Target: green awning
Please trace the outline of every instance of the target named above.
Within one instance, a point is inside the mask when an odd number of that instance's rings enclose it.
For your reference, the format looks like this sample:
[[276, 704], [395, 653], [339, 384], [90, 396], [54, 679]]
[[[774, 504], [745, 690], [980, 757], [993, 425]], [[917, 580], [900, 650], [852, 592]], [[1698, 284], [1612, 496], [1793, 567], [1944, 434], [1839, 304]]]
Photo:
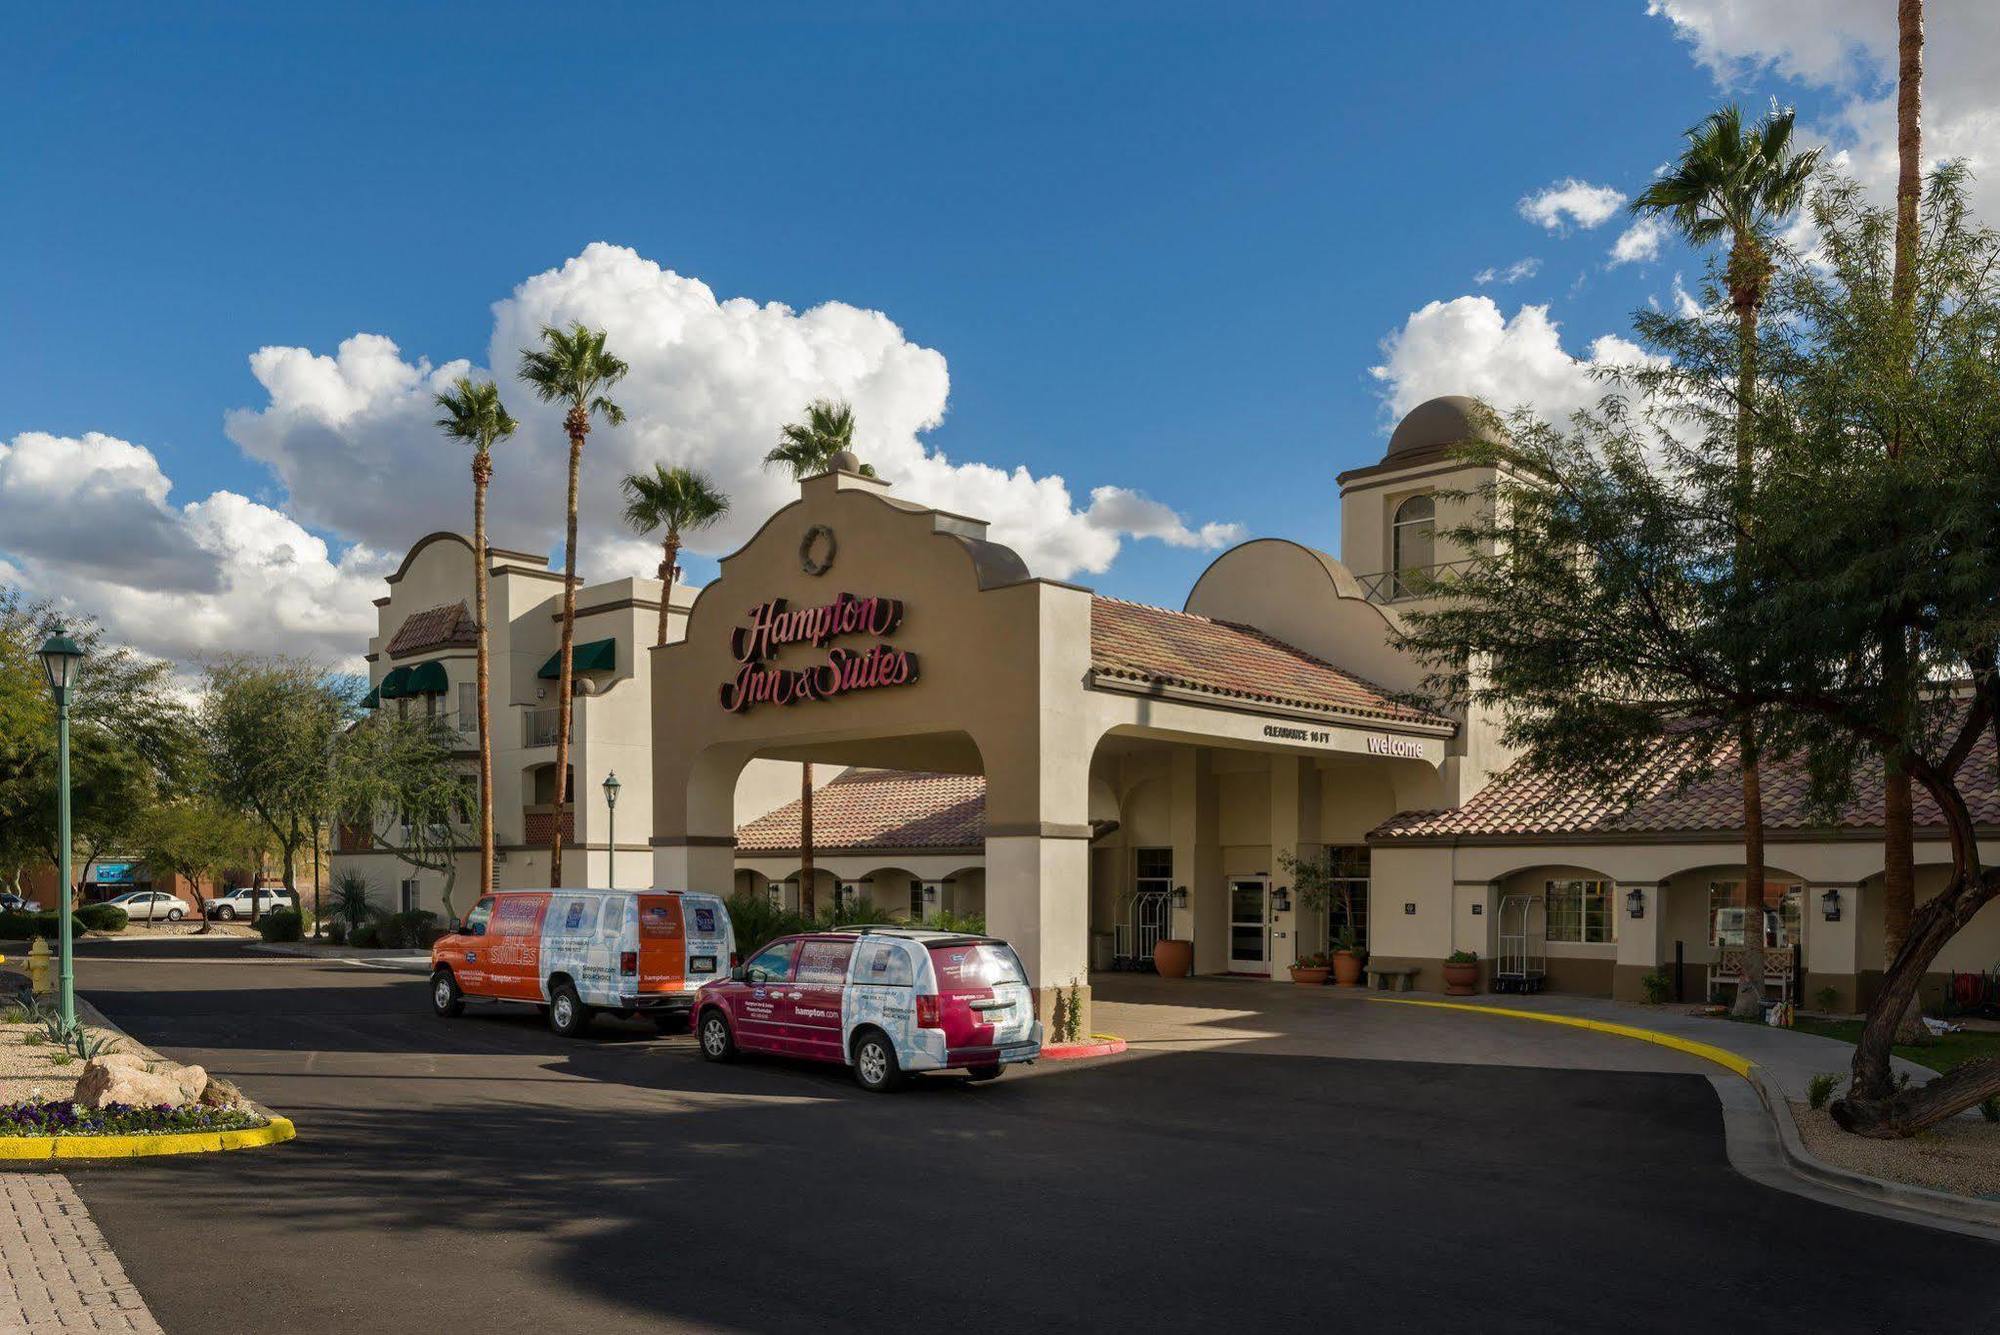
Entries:
[[[614, 671], [616, 639], [604, 639], [575, 645], [572, 650], [572, 672]], [[558, 679], [560, 674], [560, 649], [546, 661], [538, 673], [539, 678]]]
[[380, 701], [379, 689], [371, 689], [360, 703], [360, 707], [367, 710], [379, 709]]
[[393, 669], [382, 681], [376, 690], [380, 699], [394, 699], [413, 694], [408, 685], [413, 669], [407, 665]]
[[442, 662], [437, 660], [430, 660], [411, 666], [410, 673], [404, 692], [410, 695], [443, 694], [448, 692], [449, 682], [446, 670]]

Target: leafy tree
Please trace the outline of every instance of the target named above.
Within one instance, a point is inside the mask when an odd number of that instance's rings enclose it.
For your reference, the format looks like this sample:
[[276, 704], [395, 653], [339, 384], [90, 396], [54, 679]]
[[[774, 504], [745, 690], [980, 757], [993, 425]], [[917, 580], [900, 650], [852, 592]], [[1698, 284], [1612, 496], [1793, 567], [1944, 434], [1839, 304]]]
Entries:
[[140, 818], [132, 832], [132, 844], [154, 870], [170, 872], [187, 880], [194, 898], [200, 933], [209, 930], [201, 890], [204, 881], [214, 885], [226, 869], [239, 863], [247, 850], [255, 848], [261, 858], [261, 833], [242, 812], [205, 796], [189, 796], [157, 806]]
[[223, 804], [253, 814], [281, 859], [283, 885], [296, 896], [298, 855], [336, 809], [333, 771], [336, 741], [356, 711], [353, 679], [330, 676], [320, 665], [308, 659], [231, 657], [207, 665], [197, 723], [209, 793]]
[[[624, 422], [624, 411], [604, 394], [627, 374], [629, 366], [606, 349], [606, 334], [575, 321], [567, 330], [545, 325], [540, 348], [522, 350], [519, 374], [543, 402], [566, 404], [564, 427], [569, 443], [564, 585], [559, 652], [558, 719], [555, 771], [558, 776], [568, 776], [573, 702], [572, 698], [579, 482], [582, 451], [594, 415], [602, 416], [611, 426]], [[559, 802], [558, 818], [551, 825], [551, 885], [562, 886], [562, 825]]]
[[471, 807], [477, 796], [475, 778], [461, 771], [454, 756], [457, 736], [440, 717], [382, 711], [356, 725], [343, 737], [337, 765], [338, 809], [366, 817], [373, 826], [375, 840], [415, 870], [436, 872], [443, 877], [442, 897], [448, 915], [455, 921], [458, 916], [453, 899], [463, 827], [471, 823]]
[[496, 383], [459, 377], [450, 391], [434, 396], [443, 414], [436, 423], [448, 438], [471, 445], [473, 450], [476, 655], [477, 724], [479, 745], [480, 894], [490, 893], [494, 883], [493, 747], [491, 738], [486, 497], [493, 471], [491, 452], [494, 445], [514, 434], [519, 424], [505, 411]]
[[[855, 420], [852, 407], [848, 402], [819, 399], [807, 405], [805, 420], [782, 426], [780, 443], [765, 455], [765, 464], [785, 466], [795, 481], [829, 470], [836, 453], [851, 451]], [[800, 891], [802, 912], [809, 918], [814, 912], [815, 880], [813, 836], [814, 769], [810, 761], [801, 766], [801, 868]], [[861, 468], [863, 475], [874, 476], [873, 468], [864, 464]]]
[[[1756, 483], [1752, 421], [1757, 383], [1757, 324], [1774, 269], [1770, 251], [1771, 232], [1803, 204], [1819, 151], [1795, 152], [1791, 146], [1794, 112], [1775, 109], [1756, 125], [1745, 128], [1737, 106], [1720, 108], [1686, 133], [1687, 144], [1680, 158], [1632, 203], [1636, 213], [1666, 218], [1691, 244], [1729, 243], [1725, 282], [1737, 325], [1736, 501], [1739, 513], [1748, 508]], [[1753, 713], [1737, 712], [1737, 740], [1743, 796], [1745, 845], [1743, 977], [1735, 1008], [1740, 1016], [1760, 1012], [1763, 990], [1762, 919], [1765, 865], [1757, 719]], [[1737, 561], [1739, 605], [1748, 587], [1750, 561]], [[1754, 540], [1748, 525], [1739, 525], [1738, 543]]]
[[620, 484], [628, 502], [623, 515], [628, 526], [641, 537], [661, 529], [663, 554], [658, 573], [663, 585], [657, 643], [667, 643], [670, 594], [679, 574], [678, 558], [685, 535], [707, 527], [726, 515], [731, 502], [704, 473], [684, 467], [669, 468], [656, 462], [653, 472], [627, 475]]

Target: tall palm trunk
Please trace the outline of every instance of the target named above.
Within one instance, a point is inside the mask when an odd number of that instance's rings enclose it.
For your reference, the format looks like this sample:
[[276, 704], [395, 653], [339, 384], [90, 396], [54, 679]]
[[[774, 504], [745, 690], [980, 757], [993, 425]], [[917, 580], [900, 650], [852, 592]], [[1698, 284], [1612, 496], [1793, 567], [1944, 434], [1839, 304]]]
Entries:
[[[1901, 0], [1898, 6], [1899, 62], [1897, 114], [1899, 167], [1892, 281], [1899, 364], [1908, 366], [1913, 341], [1915, 262], [1917, 249], [1921, 164], [1920, 111], [1922, 60], [1922, 0]], [[1890, 756], [1884, 756], [1884, 964], [1892, 961], [1907, 939], [1914, 906], [1913, 796], [1911, 776]], [[1892, 699], [1903, 700], [1909, 695], [1909, 651], [1901, 617], [1893, 617], [1883, 636], [1884, 679]], [[1927, 1036], [1921, 1022], [1921, 995], [1916, 992], [1898, 1023], [1898, 1042], [1919, 1042]], [[1903, 451], [1899, 419], [1887, 447], [1892, 459]], [[1885, 517], [1893, 531], [1897, 516]], [[1899, 716], [1899, 731], [1910, 721]]]
[[488, 598], [488, 565], [486, 527], [486, 498], [493, 471], [490, 455], [481, 449], [473, 457], [475, 585], [477, 725], [479, 744], [480, 822], [479, 898], [491, 894], [494, 888], [495, 848], [493, 784], [493, 751], [491, 733]]
[[801, 864], [800, 905], [802, 913], [810, 919], [815, 913], [815, 873], [813, 855], [813, 764], [807, 762], [802, 764], [801, 777]]
[[[1743, 946], [1741, 980], [1734, 1008], [1737, 1016], [1761, 1015], [1765, 978], [1763, 926], [1766, 868], [1759, 751], [1754, 713], [1746, 711], [1739, 720], [1739, 751], [1744, 829]], [[1738, 320], [1739, 354], [1736, 439], [1738, 504], [1747, 510], [1754, 479], [1752, 416], [1756, 388], [1758, 312], [1769, 262], [1760, 247], [1744, 238], [1735, 244], [1730, 260], [1732, 301]], [[1739, 519], [1736, 543], [1735, 577], [1739, 608], [1748, 604], [1750, 537]]]
[[588, 416], [584, 406], [576, 405], [569, 410], [564, 424], [570, 441], [566, 519], [565, 569], [559, 654], [557, 750], [555, 764], [556, 811], [551, 834], [551, 886], [559, 888], [563, 883], [563, 816], [568, 807], [573, 675], [572, 659], [576, 594], [576, 554], [581, 453], [588, 430]]
[[663, 541], [663, 557], [659, 570], [659, 576], [662, 582], [662, 591], [658, 622], [657, 644], [663, 645], [668, 642], [669, 628], [669, 608], [673, 586], [676, 578], [680, 537], [677, 531], [670, 528]]

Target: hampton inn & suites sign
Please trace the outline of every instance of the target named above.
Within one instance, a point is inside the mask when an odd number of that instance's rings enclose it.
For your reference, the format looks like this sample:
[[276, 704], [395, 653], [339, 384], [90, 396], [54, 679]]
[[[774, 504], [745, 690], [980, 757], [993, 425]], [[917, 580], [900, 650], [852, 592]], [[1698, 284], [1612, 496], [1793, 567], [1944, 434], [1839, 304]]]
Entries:
[[[719, 688], [723, 709], [742, 714], [760, 703], [786, 706], [865, 690], [910, 684], [918, 680], [918, 658], [914, 652], [881, 642], [894, 634], [902, 623], [904, 608], [901, 600], [841, 593], [833, 603], [792, 610], [784, 599], [774, 599], [749, 609], [746, 623], [733, 629], [731, 651], [740, 666], [736, 676]], [[825, 654], [825, 660], [796, 668], [780, 667], [772, 661], [782, 648], [802, 644]], [[834, 642], [866, 637], [879, 641], [863, 649]]]

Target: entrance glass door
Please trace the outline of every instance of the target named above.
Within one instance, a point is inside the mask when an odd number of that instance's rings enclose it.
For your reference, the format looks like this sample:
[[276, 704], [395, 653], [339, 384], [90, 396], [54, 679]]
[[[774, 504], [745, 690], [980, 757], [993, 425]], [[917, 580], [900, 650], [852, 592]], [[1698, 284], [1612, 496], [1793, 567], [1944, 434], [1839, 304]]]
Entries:
[[1229, 928], [1230, 953], [1229, 970], [1233, 972], [1268, 974], [1268, 882], [1261, 878], [1233, 879], [1229, 884], [1230, 923]]

